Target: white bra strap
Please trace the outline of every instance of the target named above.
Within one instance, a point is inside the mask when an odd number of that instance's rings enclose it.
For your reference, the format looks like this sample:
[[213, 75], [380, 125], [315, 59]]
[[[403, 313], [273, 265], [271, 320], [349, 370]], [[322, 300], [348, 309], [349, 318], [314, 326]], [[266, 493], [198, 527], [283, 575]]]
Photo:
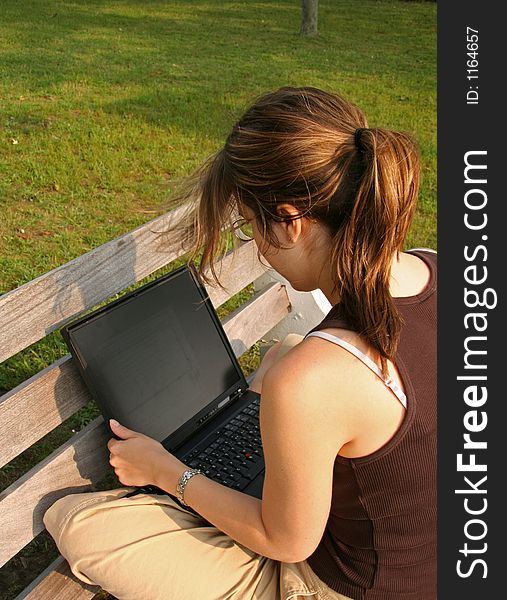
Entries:
[[384, 378], [380, 369], [375, 362], [354, 346], [348, 342], [338, 337], [328, 333], [320, 331], [315, 331], [307, 334], [305, 337], [315, 336], [332, 342], [340, 346], [354, 355], [375, 373], [395, 395], [404, 407], [407, 408], [407, 400], [406, 396], [395, 381], [390, 376], [386, 379]]

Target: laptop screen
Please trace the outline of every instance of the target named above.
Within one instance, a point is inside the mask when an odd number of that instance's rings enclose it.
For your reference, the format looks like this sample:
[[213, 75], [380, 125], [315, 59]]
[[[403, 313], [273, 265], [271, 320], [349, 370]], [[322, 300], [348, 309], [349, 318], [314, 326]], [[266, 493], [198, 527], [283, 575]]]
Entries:
[[78, 357], [87, 382], [92, 388], [96, 399], [105, 416], [115, 418], [126, 426], [161, 441], [165, 439], [214, 400], [224, 398], [244, 382], [242, 373], [212, 315], [213, 307], [208, 307], [191, 272], [187, 268], [171, 273], [143, 290], [119, 300], [117, 305], [101, 311], [94, 317], [75, 327], [69, 326], [70, 341]]

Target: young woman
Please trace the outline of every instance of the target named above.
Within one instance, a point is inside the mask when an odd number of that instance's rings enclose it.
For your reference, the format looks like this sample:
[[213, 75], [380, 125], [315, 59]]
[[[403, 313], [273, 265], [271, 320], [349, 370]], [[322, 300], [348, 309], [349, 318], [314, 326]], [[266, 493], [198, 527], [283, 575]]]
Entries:
[[[221, 250], [224, 226], [249, 227], [263, 258], [299, 291], [321, 289], [334, 307], [322, 322], [301, 341], [293, 336], [267, 353], [252, 387], [261, 393], [260, 424], [266, 467], [262, 500], [237, 492], [194, 472], [166, 451], [158, 442], [111, 421], [111, 428], [118, 438], [109, 440], [110, 461], [121, 483], [127, 486], [157, 485], [168, 494], [125, 497], [126, 489], [71, 495], [58, 500], [46, 513], [44, 522], [78, 578], [99, 585], [121, 599], [293, 599], [305, 597], [360, 600], [434, 600], [436, 596], [436, 259], [433, 251], [403, 251], [418, 195], [419, 161], [415, 145], [408, 135], [368, 126], [363, 112], [341, 97], [312, 88], [281, 88], [258, 99], [235, 125], [223, 148], [200, 170], [190, 192], [197, 203], [191, 229], [194, 259], [201, 252], [200, 272], [211, 266]], [[173, 501], [179, 483], [179, 496], [198, 516]]]

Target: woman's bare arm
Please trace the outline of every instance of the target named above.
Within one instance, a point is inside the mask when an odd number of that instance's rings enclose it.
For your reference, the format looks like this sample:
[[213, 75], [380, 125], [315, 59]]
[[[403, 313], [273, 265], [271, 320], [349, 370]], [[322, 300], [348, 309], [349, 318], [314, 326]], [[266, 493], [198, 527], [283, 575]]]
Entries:
[[328, 518], [332, 493], [333, 465], [338, 450], [349, 438], [345, 413], [339, 424], [319, 401], [319, 385], [323, 385], [321, 368], [309, 368], [307, 352], [300, 352], [276, 363], [264, 376], [261, 409], [261, 429], [266, 467], [262, 501], [202, 477], [193, 477], [185, 491], [185, 501], [207, 520], [239, 543], [262, 555], [286, 562], [298, 562], [307, 558], [317, 546], [321, 538]]

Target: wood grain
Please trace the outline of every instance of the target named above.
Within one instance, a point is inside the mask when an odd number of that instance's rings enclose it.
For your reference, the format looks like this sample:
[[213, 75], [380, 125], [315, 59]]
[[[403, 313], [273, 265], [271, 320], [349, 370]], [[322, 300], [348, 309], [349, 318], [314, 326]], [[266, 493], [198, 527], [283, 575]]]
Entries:
[[219, 279], [225, 289], [212, 285], [206, 285], [209, 296], [215, 308], [217, 308], [234, 295], [263, 275], [266, 271], [266, 267], [259, 261], [257, 254], [257, 247], [253, 241], [245, 243], [238, 247], [235, 251], [231, 251], [217, 264], [216, 269]]
[[0, 531], [2, 531], [2, 543], [0, 547], [0, 567], [44, 529], [42, 518], [45, 511], [58, 498], [69, 493], [84, 491], [94, 482], [98, 482], [108, 471], [108, 460], [107, 441], [111, 436], [100, 416], [0, 494]]
[[62, 556], [60, 556], [44, 571], [20, 594], [14, 600], [91, 600], [100, 588], [97, 586], [91, 586], [77, 579], [71, 572], [67, 562]]
[[2, 441], [0, 448], [0, 467], [20, 454], [91, 400], [91, 396], [84, 384], [71, 356], [66, 355], [19, 386], [0, 397], [0, 437]]
[[269, 285], [266, 289], [259, 293], [224, 320], [223, 325], [235, 354], [240, 356], [287, 315], [290, 309], [290, 304], [285, 287], [278, 282]]

